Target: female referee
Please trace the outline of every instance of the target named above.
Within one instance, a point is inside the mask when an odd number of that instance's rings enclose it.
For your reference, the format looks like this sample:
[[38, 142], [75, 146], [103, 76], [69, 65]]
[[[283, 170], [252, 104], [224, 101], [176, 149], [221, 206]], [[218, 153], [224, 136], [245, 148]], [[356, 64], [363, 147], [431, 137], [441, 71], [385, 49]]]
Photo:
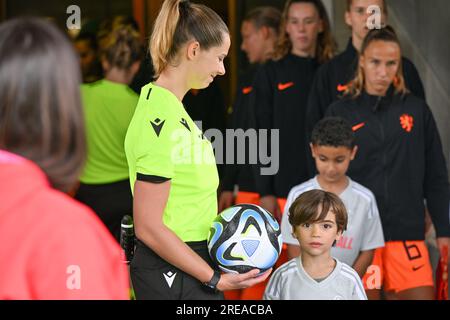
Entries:
[[178, 0], [166, 0], [157, 18], [150, 42], [150, 50], [157, 80], [143, 87], [136, 111], [128, 130], [125, 142], [125, 148], [130, 170], [130, 181], [134, 197], [134, 213], [136, 233], [138, 242], [134, 258], [131, 264], [131, 276], [137, 299], [224, 299], [221, 291], [247, 287], [265, 280], [271, 271], [257, 277], [259, 270], [253, 270], [245, 274], [221, 274], [212, 267], [206, 244], [209, 228], [217, 213], [217, 198], [218, 176], [212, 146], [188, 115], [181, 102], [185, 94], [191, 89], [201, 89], [207, 87], [216, 77], [225, 73], [223, 62], [230, 48], [230, 38], [228, 28], [217, 14], [206, 6]]

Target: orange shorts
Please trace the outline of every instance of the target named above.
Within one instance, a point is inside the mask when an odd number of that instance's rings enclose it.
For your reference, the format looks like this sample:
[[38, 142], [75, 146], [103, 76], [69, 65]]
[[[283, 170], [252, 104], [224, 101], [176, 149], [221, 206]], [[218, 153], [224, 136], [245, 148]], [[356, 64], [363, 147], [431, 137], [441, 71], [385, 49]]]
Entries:
[[[268, 278], [267, 280], [252, 287], [240, 290], [232, 290], [223, 292], [226, 300], [262, 300], [265, 289], [268, 282]], [[255, 193], [247, 192], [239, 192], [236, 198], [236, 204], [244, 204], [246, 203], [259, 205], [259, 194]], [[286, 245], [283, 245], [282, 251], [274, 267], [274, 270], [287, 261], [287, 249]], [[283, 212], [287, 199], [279, 198], [278, 203], [282, 212]]]
[[246, 192], [238, 192], [235, 202], [236, 205], [241, 204], [247, 204], [245, 203], [259, 205], [260, 201], [260, 198], [258, 193]]
[[[258, 193], [246, 192], [238, 192], [235, 202], [237, 204], [247, 204], [245, 203], [259, 205], [260, 203], [260, 197]], [[283, 212], [287, 199], [283, 198], [278, 198], [278, 203], [280, 207], [281, 212]]]
[[372, 264], [368, 269], [366, 274], [363, 278], [363, 283], [366, 290], [379, 289], [383, 286], [384, 291], [392, 291], [396, 293], [410, 289], [427, 286], [434, 286], [432, 269], [427, 248], [424, 241], [393, 241], [385, 243], [385, 247], [376, 249]]

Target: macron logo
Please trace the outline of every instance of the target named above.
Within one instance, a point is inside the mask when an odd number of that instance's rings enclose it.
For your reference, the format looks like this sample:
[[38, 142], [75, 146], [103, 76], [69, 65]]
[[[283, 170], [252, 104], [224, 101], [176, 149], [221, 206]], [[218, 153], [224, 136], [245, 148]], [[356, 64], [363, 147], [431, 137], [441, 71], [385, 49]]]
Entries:
[[158, 117], [154, 122], [151, 122], [151, 124], [157, 136], [159, 137], [162, 129], [165, 123], [165, 121], [161, 121]]
[[166, 281], [170, 289], [172, 287], [174, 280], [177, 274], [178, 273], [173, 273], [170, 271], [167, 273], [163, 274]]

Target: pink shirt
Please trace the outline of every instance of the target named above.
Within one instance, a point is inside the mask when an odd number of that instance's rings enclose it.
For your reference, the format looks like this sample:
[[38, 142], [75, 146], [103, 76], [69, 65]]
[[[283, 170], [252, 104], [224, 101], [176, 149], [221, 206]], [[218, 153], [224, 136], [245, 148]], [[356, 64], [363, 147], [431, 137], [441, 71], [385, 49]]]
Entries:
[[42, 170], [32, 162], [7, 152], [0, 150], [0, 299], [129, 299], [129, 279], [126, 267], [121, 261], [121, 249], [98, 218], [91, 210], [64, 194], [52, 188]]

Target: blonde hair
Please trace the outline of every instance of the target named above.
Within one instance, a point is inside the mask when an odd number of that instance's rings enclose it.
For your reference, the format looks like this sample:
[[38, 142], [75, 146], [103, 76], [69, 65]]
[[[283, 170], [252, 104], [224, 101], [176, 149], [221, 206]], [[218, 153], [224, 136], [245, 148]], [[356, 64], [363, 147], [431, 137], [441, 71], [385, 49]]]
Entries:
[[155, 78], [158, 78], [162, 71], [170, 64], [176, 63], [176, 59], [182, 46], [190, 40], [195, 40], [199, 42], [201, 49], [207, 50], [213, 47], [219, 46], [224, 42], [223, 34], [229, 34], [228, 28], [219, 15], [209, 8], [200, 4], [193, 4], [185, 0], [165, 0], [156, 20], [150, 41], [150, 51], [155, 73]]
[[[370, 31], [366, 36], [362, 44], [361, 51], [359, 54], [359, 62], [362, 56], [370, 44], [375, 41], [379, 41], [392, 42], [397, 44], [401, 48], [400, 42], [393, 28], [389, 26], [381, 29], [374, 29]], [[355, 98], [359, 97], [365, 89], [365, 75], [363, 69], [358, 62], [358, 69], [354, 78], [347, 84], [347, 88], [344, 92], [344, 94]], [[403, 74], [403, 67], [401, 61], [395, 78], [393, 83], [396, 93], [404, 95], [404, 94], [408, 93], [405, 82]]]
[[140, 39], [140, 35], [138, 31], [130, 25], [122, 24], [111, 24], [112, 30], [104, 31], [99, 34], [99, 50], [101, 59], [105, 59], [111, 66], [124, 70], [128, 70], [134, 63], [141, 60], [143, 55], [143, 47]]
[[288, 21], [288, 17], [290, 8], [293, 3], [310, 3], [315, 7], [323, 24], [323, 31], [318, 36], [315, 56], [320, 64], [327, 62], [332, 59], [336, 51], [337, 46], [332, 34], [329, 19], [325, 7], [321, 1], [322, 0], [288, 0], [285, 5], [281, 20], [279, 36], [278, 42], [276, 46], [274, 56], [276, 60], [282, 59], [285, 56], [292, 50], [292, 43], [286, 31], [286, 25]]

